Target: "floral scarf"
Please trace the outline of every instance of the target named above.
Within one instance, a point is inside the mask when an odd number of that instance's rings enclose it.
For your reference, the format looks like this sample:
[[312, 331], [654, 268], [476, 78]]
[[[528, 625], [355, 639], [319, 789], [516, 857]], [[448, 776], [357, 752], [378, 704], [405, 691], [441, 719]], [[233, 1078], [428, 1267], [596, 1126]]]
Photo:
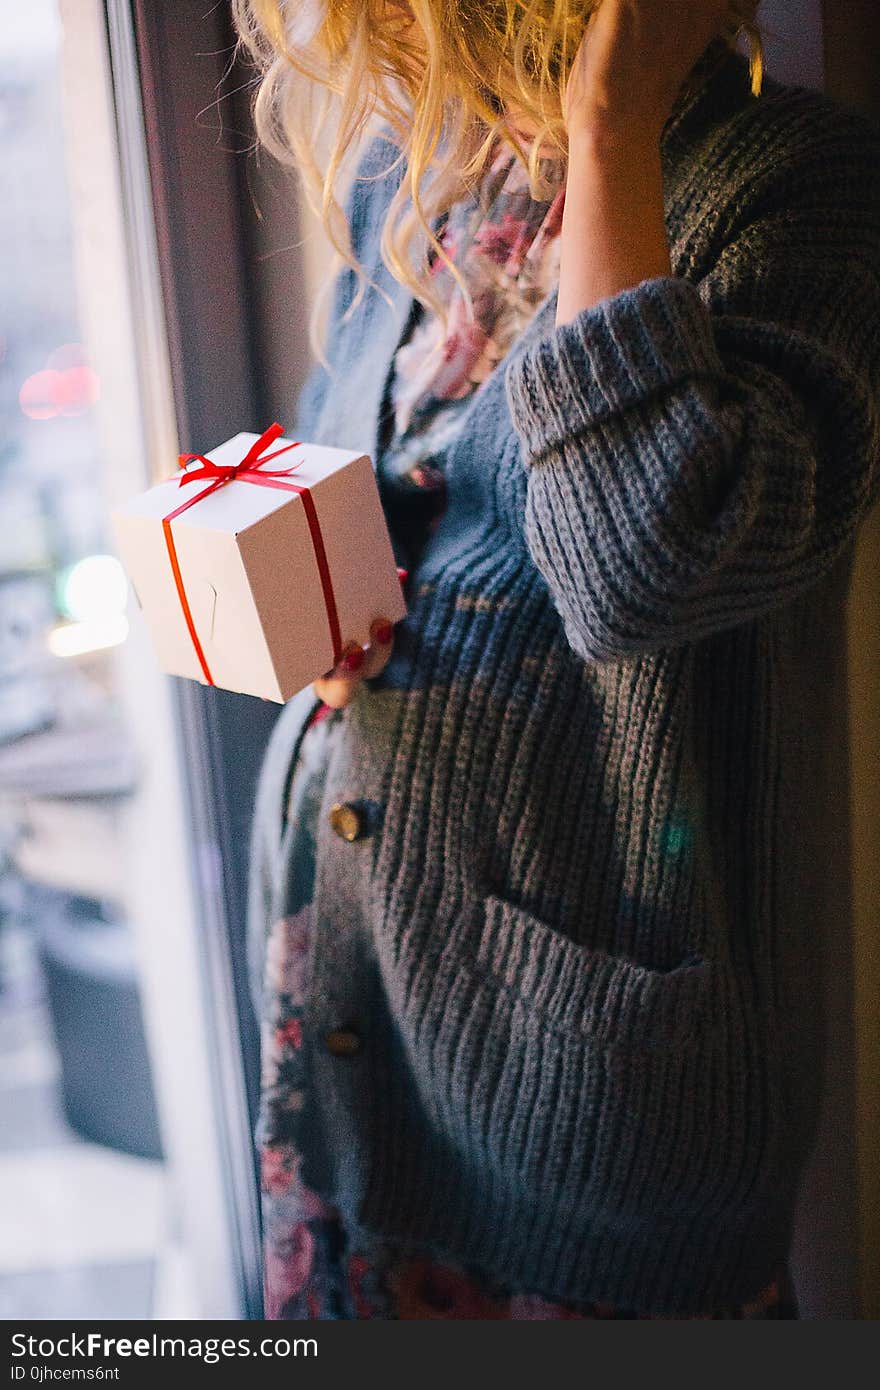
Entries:
[[480, 387], [527, 325], [534, 312], [558, 280], [559, 238], [564, 200], [560, 157], [551, 155], [540, 158], [541, 173], [558, 193], [547, 201], [532, 200], [527, 170], [509, 147], [502, 145], [488, 166], [479, 191], [452, 206], [438, 239], [468, 285], [474, 311], [471, 315], [458, 283], [443, 262], [434, 256], [432, 266], [434, 284], [449, 312], [449, 328], [444, 340], [440, 316], [422, 310], [409, 337], [396, 351], [392, 387], [394, 434], [382, 473], [405, 492], [417, 490], [434, 494], [433, 512], [442, 511], [444, 488], [435, 456], [453, 439], [469, 397]]

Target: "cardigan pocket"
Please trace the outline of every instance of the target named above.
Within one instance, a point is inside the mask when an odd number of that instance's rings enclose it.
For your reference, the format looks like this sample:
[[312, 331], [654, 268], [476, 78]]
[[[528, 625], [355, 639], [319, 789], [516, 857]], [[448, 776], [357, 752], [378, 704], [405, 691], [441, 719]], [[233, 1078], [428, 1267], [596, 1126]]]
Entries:
[[465, 968], [491, 979], [535, 1020], [562, 1033], [629, 1048], [674, 1046], [693, 1041], [706, 1025], [721, 983], [718, 965], [701, 954], [691, 953], [666, 970], [644, 966], [624, 956], [579, 944], [528, 910], [494, 893], [481, 898], [482, 922], [472, 937], [472, 950]]
[[574, 942], [527, 910], [491, 893], [471, 906], [435, 955], [431, 994], [407, 1025], [412, 1071], [435, 1138], [472, 1155], [474, 1181], [480, 1190], [504, 1191], [517, 1220], [527, 1223], [550, 1211], [573, 1240], [621, 1222], [650, 1234], [653, 1221], [688, 1221], [697, 1208], [708, 1222], [734, 1220], [741, 1205], [776, 1179], [782, 1109], [778, 1081], [778, 1040], [771, 1014], [757, 1003], [729, 964], [693, 954], [668, 969], [656, 969]]

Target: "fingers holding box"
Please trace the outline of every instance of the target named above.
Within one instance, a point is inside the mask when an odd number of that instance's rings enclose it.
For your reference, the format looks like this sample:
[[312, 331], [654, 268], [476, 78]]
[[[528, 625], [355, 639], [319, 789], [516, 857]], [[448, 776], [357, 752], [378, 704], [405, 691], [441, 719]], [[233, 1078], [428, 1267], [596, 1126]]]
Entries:
[[342, 660], [337, 666], [313, 683], [313, 687], [318, 697], [333, 708], [342, 708], [352, 700], [362, 679], [378, 675], [384, 668], [392, 654], [394, 632], [393, 625], [388, 619], [376, 619], [370, 626], [370, 642], [365, 645], [350, 643], [346, 645]]

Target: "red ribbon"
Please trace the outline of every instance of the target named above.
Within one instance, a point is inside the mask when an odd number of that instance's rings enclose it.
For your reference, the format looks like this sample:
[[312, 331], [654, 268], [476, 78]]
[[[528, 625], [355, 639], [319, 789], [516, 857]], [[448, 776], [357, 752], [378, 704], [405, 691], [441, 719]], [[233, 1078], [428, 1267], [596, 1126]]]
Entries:
[[202, 468], [184, 472], [180, 478], [179, 487], [210, 477], [210, 485], [167, 515], [162, 522], [167, 551], [181, 606], [191, 640], [206, 682], [213, 686], [214, 682], [198, 636], [185, 590], [170, 523], [183, 512], [224, 485], [236, 479], [301, 494], [321, 581], [333, 648], [333, 666], [340, 660], [342, 651], [341, 634], [329, 566], [313, 498], [308, 486], [279, 480], [290, 475], [300, 464], [284, 469], [265, 469], [264, 465], [280, 455], [302, 445], [297, 441], [264, 456], [264, 452], [283, 432], [282, 426], [276, 422], [263, 432], [237, 465], [219, 465], [201, 454], [186, 454], [178, 456], [181, 467], [196, 459], [202, 464]]

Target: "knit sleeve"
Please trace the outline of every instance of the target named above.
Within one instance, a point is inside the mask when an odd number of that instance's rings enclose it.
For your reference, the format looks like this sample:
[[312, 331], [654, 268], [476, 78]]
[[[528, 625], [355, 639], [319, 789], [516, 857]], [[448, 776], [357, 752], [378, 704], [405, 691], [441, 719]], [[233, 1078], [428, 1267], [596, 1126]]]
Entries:
[[880, 492], [880, 133], [859, 120], [820, 168], [816, 153], [790, 162], [739, 208], [707, 274], [697, 281], [670, 275], [647, 279], [585, 310], [511, 358], [504, 383], [527, 477], [525, 532], [532, 558], [546, 579], [572, 648], [586, 659], [619, 658], [708, 636], [793, 600], [834, 566]]

